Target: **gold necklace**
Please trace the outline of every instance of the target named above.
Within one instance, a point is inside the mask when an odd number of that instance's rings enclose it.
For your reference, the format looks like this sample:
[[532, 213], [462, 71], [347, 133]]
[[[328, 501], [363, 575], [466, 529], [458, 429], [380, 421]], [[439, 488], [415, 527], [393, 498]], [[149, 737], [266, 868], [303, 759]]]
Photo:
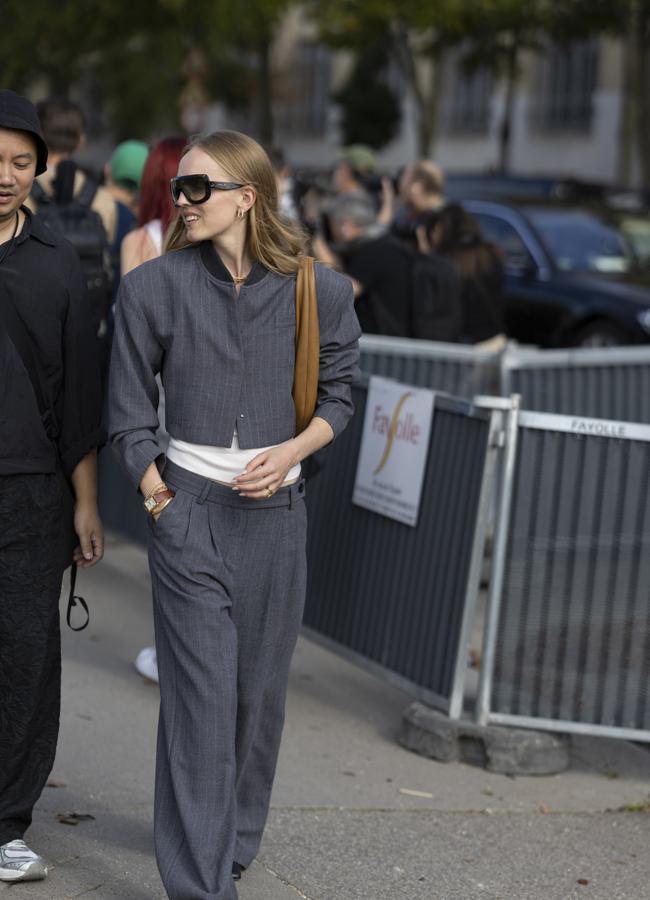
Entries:
[[233, 282], [237, 285], [244, 283], [247, 279], [248, 275], [240, 276], [231, 275]]

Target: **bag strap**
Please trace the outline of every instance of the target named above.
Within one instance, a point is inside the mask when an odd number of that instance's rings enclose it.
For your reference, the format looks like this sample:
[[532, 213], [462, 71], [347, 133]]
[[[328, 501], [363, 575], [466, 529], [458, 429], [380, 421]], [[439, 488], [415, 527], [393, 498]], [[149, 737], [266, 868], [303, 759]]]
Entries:
[[316, 408], [317, 400], [320, 362], [320, 340], [314, 259], [310, 257], [303, 257], [300, 262], [296, 280], [296, 347], [294, 377], [292, 394], [296, 411], [296, 434], [302, 433], [311, 421]]
[[95, 198], [99, 185], [90, 175], [84, 173], [85, 177], [83, 185], [78, 195], [74, 199], [82, 206], [90, 208]]
[[44, 189], [36, 179], [33, 182], [32, 187], [30, 192], [31, 198], [35, 201], [38, 206], [44, 205], [53, 201], [46, 193]]
[[[66, 619], [68, 627], [74, 631], [80, 631], [85, 629], [89, 623], [89, 610], [85, 599], [80, 596], [74, 594], [76, 585], [77, 571], [77, 564], [73, 560], [70, 576], [70, 583]], [[83, 624], [79, 626], [73, 626], [71, 622], [72, 610], [78, 604], [83, 608], [86, 618]]]

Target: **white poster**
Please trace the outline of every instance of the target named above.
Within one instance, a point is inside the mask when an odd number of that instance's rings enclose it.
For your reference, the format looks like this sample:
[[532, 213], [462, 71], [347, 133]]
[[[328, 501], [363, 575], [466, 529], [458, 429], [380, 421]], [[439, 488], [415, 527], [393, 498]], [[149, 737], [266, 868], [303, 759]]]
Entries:
[[369, 380], [368, 396], [353, 496], [353, 503], [412, 526], [416, 525], [417, 521], [433, 414], [434, 391], [404, 385], [389, 379], [373, 376]]

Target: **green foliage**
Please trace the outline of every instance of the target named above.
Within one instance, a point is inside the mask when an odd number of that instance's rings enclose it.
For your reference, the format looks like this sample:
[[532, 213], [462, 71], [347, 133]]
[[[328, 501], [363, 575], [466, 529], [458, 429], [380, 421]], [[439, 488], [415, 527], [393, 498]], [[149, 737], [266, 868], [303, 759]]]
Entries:
[[396, 136], [401, 118], [401, 109], [397, 96], [385, 81], [386, 69], [388, 61], [385, 49], [375, 46], [360, 54], [346, 83], [332, 98], [340, 105], [343, 113], [342, 120], [343, 143], [346, 145], [364, 143], [378, 150], [387, 144]]
[[122, 135], [147, 137], [154, 129], [178, 127], [180, 91], [186, 78], [185, 65], [191, 50], [200, 50], [206, 66], [201, 76], [211, 99], [241, 107], [266, 94], [261, 83], [262, 62], [278, 22], [295, 0], [248, 0], [236, 5], [228, 0], [84, 0], [61, 0], [53, 6], [49, 0], [3, 0], [3, 19], [0, 34], [0, 83], [24, 91], [34, 86], [65, 95], [79, 82], [93, 86], [94, 95], [105, 104], [108, 121]]

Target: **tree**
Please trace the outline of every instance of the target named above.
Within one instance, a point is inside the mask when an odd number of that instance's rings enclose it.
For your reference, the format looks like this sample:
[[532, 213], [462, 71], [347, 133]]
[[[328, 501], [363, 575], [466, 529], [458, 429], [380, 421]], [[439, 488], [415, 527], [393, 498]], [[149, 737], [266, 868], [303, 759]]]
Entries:
[[399, 68], [416, 111], [419, 153], [423, 156], [430, 155], [435, 136], [438, 109], [443, 88], [444, 63], [448, 50], [463, 38], [461, 13], [465, 0], [438, 0], [434, 4], [427, 0], [311, 0], [310, 8], [323, 39], [334, 47], [349, 48], [358, 52], [371, 46], [385, 47]]
[[530, 0], [525, 4], [518, 0], [466, 0], [460, 13], [461, 29], [464, 35], [465, 50], [463, 62], [470, 72], [481, 66], [488, 68], [505, 81], [505, 102], [501, 121], [499, 125], [499, 140], [498, 169], [504, 173], [509, 169], [513, 114], [517, 84], [521, 69], [521, 56], [524, 51], [540, 49], [544, 25], [543, 0]]
[[619, 140], [619, 179], [628, 184], [632, 179], [633, 159], [638, 161], [641, 188], [650, 191], [650, 0], [567, 0], [563, 3], [558, 0], [550, 0], [547, 13], [548, 33], [557, 41], [568, 41], [587, 37], [594, 34], [609, 34], [619, 38], [623, 45], [622, 61], [623, 107]]
[[391, 141], [396, 135], [401, 117], [401, 111], [398, 99], [393, 91], [385, 81], [387, 62], [387, 56], [384, 48], [372, 46], [365, 52], [359, 54], [349, 78], [344, 86], [335, 94], [333, 98], [343, 111], [342, 121], [343, 141], [346, 145], [364, 143], [376, 149], [380, 149]]
[[2, 28], [0, 32], [0, 75], [3, 83], [23, 91], [35, 84], [47, 84], [49, 92], [66, 95], [79, 83], [92, 84], [95, 97], [105, 106], [109, 122], [120, 136], [148, 136], [154, 128], [178, 128], [180, 111], [178, 106], [189, 59], [198, 53], [205, 61], [205, 72], [200, 74], [210, 98], [222, 100], [229, 105], [253, 105], [257, 112], [257, 130], [262, 140], [271, 140], [273, 131], [269, 48], [280, 20], [296, 0], [250, 0], [236, 6], [228, 0], [127, 0], [60, 0], [53, 15], [51, 3], [46, 0], [4, 0]]
[[233, 108], [250, 107], [254, 111], [255, 130], [261, 141], [270, 144], [274, 135], [272, 91], [271, 47], [279, 25], [297, 0], [248, 0], [244, 3], [234, 4], [229, 0], [173, 0], [177, 5], [185, 30], [191, 37], [193, 45], [200, 48], [208, 64], [208, 83], [215, 99], [220, 99]]

